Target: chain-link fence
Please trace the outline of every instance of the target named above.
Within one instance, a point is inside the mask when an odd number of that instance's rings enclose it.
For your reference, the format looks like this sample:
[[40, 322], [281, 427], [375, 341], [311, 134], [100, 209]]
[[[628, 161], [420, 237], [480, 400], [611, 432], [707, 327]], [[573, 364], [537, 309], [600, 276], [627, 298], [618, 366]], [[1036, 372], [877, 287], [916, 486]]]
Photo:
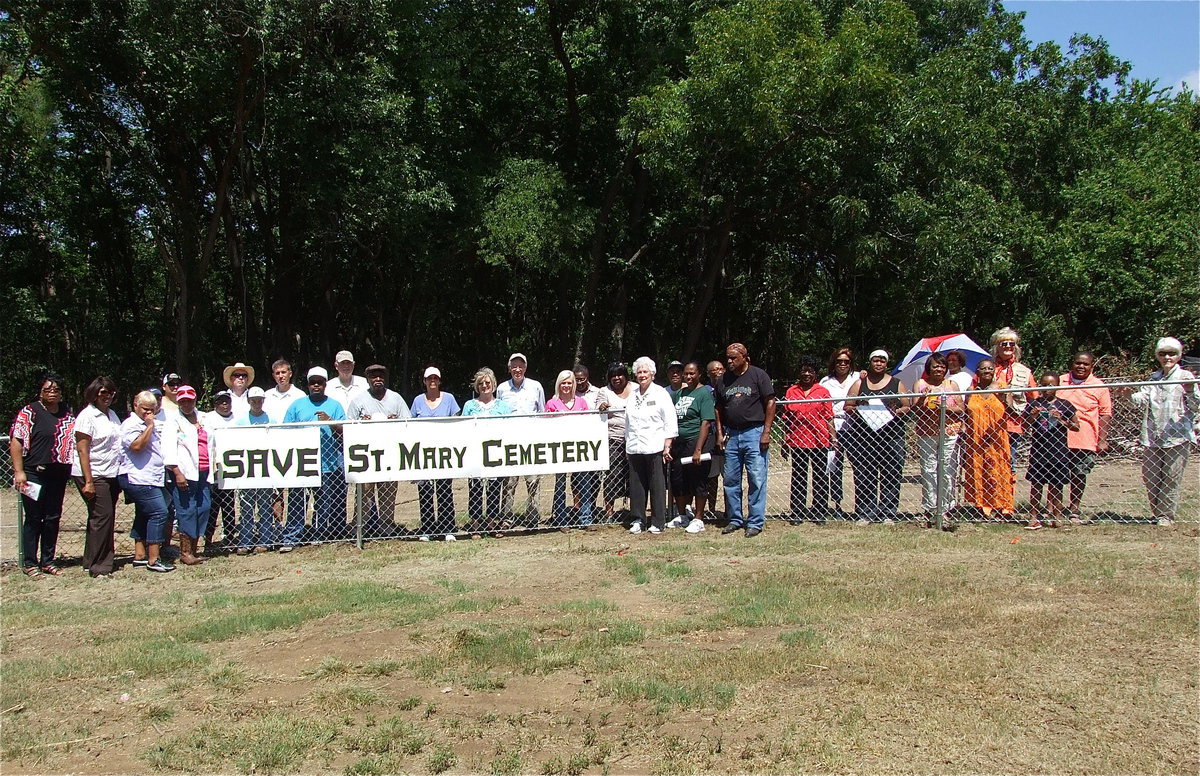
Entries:
[[[982, 391], [861, 397], [855, 407], [841, 406], [839, 399], [780, 401], [769, 453], [766, 504], [767, 519], [793, 522], [842, 520], [861, 524], [985, 522], [1054, 523], [1200, 521], [1200, 473], [1186, 467], [1195, 443], [1170, 444], [1172, 428], [1146, 431], [1147, 425], [1171, 423], [1170, 412], [1152, 394], [1165, 384], [1110, 382], [1111, 414], [1106, 421], [1083, 400], [1062, 389], [1058, 400], [1009, 400], [1014, 391]], [[611, 439], [608, 471], [477, 480], [438, 480], [347, 485], [343, 476], [325, 476], [321, 488], [212, 491], [211, 548], [246, 553], [323, 542], [361, 542], [388, 539], [437, 540], [509, 536], [525, 532], [629, 523], [629, 470], [622, 439]], [[719, 449], [685, 478], [675, 471], [676, 497], [670, 492], [671, 471], [664, 471], [667, 516], [679, 527], [689, 525], [696, 493], [705, 494], [704, 518], [710, 524], [726, 518]], [[64, 500], [57, 550], [59, 561], [70, 564], [82, 557], [88, 520], [86, 504], [71, 484]], [[21, 514], [14, 489], [0, 490], [0, 560], [10, 564], [18, 558]], [[121, 498], [116, 515], [117, 557], [132, 555], [133, 505]], [[0, 449], [0, 481], [11, 484], [13, 472], [6, 436]], [[1100, 436], [1102, 422], [1105, 450], [1087, 450], [1088, 427]]]
[[[912, 521], [939, 525], [956, 522], [1023, 522], [1032, 528], [1103, 521], [1136, 523], [1200, 520], [1200, 476], [1184, 468], [1195, 447], [1188, 430], [1196, 409], [1186, 410], [1180, 385], [1117, 381], [1098, 386], [1042, 388], [1036, 393], [1014, 389], [961, 391], [946, 381], [944, 392], [868, 395], [849, 402], [829, 397], [778, 403], [777, 426], [784, 471], [771, 478], [767, 510], [792, 521], [842, 519], [864, 524]], [[1178, 403], [1179, 412], [1163, 406], [1171, 401]]]

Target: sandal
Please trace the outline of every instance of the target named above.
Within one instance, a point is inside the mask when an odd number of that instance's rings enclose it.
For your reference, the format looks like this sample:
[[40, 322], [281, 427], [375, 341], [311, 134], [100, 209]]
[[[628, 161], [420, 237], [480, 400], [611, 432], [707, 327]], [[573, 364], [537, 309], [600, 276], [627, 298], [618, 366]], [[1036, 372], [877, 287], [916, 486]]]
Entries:
[[40, 570], [44, 573], [53, 576], [58, 576], [62, 574], [62, 570], [53, 564], [41, 565]]
[[22, 570], [25, 575], [30, 578], [37, 578], [42, 576], [42, 572], [38, 567], [34, 566], [25, 566]]

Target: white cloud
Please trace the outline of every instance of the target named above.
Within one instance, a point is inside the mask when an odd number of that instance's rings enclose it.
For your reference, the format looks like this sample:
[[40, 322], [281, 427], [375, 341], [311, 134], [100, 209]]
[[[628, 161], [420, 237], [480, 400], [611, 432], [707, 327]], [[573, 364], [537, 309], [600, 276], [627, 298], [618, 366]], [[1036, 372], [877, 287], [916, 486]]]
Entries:
[[1200, 95], [1200, 70], [1194, 69], [1189, 72], [1175, 79], [1171, 85], [1174, 89], [1178, 90], [1181, 82], [1186, 84], [1193, 94]]

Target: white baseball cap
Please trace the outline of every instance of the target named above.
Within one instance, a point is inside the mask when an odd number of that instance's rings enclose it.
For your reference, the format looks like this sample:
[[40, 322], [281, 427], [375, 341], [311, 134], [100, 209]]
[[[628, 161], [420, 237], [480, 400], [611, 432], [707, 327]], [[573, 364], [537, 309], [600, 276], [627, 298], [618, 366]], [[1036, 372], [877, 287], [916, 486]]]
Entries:
[[255, 398], [265, 399], [265, 391], [261, 387], [253, 386], [247, 392], [247, 399], [257, 399]]
[[335, 364], [345, 361], [353, 363], [355, 362], [353, 354], [347, 350], [340, 350], [335, 356]]
[[429, 366], [424, 372], [423, 378], [427, 378], [434, 375], [441, 377], [441, 373], [439, 369], [435, 366]]
[[307, 378], [310, 379], [314, 377], [318, 377], [326, 381], [328, 380], [328, 373], [325, 368], [318, 366], [314, 366], [307, 371]]

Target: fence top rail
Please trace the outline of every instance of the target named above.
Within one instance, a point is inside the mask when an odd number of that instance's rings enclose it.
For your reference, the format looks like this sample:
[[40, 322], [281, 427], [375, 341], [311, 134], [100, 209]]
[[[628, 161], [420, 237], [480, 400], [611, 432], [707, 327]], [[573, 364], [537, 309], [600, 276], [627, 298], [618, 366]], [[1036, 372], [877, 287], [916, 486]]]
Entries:
[[[1110, 389], [1117, 388], [1136, 388], [1148, 386], [1200, 386], [1200, 379], [1181, 381], [1138, 381], [1108, 382], [1098, 386], [1063, 385], [1057, 386], [1033, 386], [1013, 388], [952, 390], [941, 391], [936, 395], [945, 396], [964, 396], [976, 394], [1043, 393], [1078, 390], [1082, 388], [1101, 387]], [[807, 399], [776, 399], [779, 404], [795, 404], [841, 402], [852, 402], [874, 398], [898, 399], [903, 398], [927, 398], [930, 394], [906, 393], [850, 397], [827, 397]]]
[[366, 419], [310, 420], [297, 422], [256, 424], [252, 426], [240, 424], [216, 427], [220, 429], [229, 428], [297, 428], [319, 426], [335, 426], [369, 424], [444, 422], [461, 422], [466, 420], [479, 419], [549, 418], [564, 416], [609, 415], [626, 412], [624, 408], [613, 408], [605, 410], [591, 410], [563, 413], [513, 413], [504, 415], [470, 416], [457, 415], [453, 416]]

